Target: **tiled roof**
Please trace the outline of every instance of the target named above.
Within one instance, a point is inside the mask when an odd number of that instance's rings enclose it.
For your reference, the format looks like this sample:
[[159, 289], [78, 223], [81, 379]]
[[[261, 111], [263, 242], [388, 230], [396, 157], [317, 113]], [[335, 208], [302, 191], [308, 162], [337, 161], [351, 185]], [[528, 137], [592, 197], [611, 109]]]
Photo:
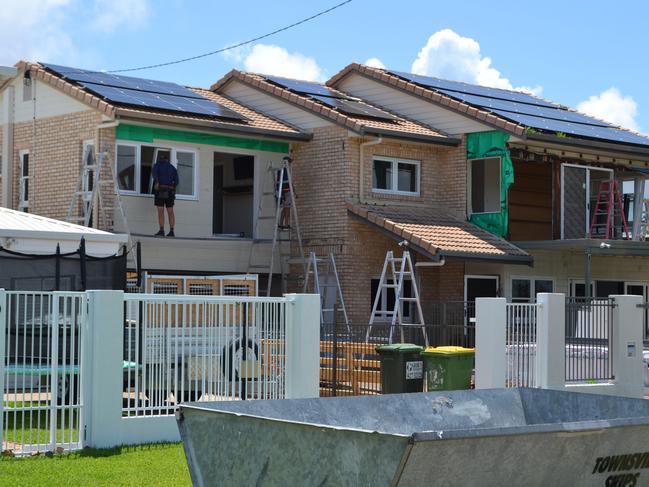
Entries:
[[[419, 122], [406, 119], [402, 115], [391, 113], [396, 116], [396, 121], [389, 121], [351, 115], [346, 114], [304, 96], [272, 83], [268, 82], [264, 76], [258, 74], [232, 70], [210, 88], [217, 92], [231, 80], [236, 79], [244, 83], [268, 93], [332, 121], [360, 134], [368, 133], [372, 134], [379, 133], [395, 137], [415, 137], [419, 139], [428, 139], [432, 142], [457, 145], [460, 141], [449, 136], [443, 132]], [[385, 108], [373, 105], [361, 100], [363, 104], [386, 111]], [[342, 91], [338, 93], [345, 95]]]
[[31, 76], [52, 86], [111, 117], [122, 116], [150, 119], [171, 123], [188, 124], [205, 128], [231, 130], [243, 132], [250, 132], [265, 133], [271, 136], [276, 135], [289, 138], [302, 139], [309, 138], [307, 134], [288, 124], [263, 114], [221, 95], [205, 89], [188, 87], [193, 91], [226, 107], [246, 117], [246, 123], [203, 117], [196, 115], [185, 115], [158, 110], [135, 107], [114, 105], [105, 101], [98, 97], [44, 69], [38, 64], [25, 61], [21, 61], [15, 65], [19, 69], [30, 70]]
[[505, 261], [529, 264], [533, 260], [527, 253], [509, 242], [486, 231], [472, 224], [435, 211], [429, 208], [384, 206], [347, 203], [348, 211], [364, 220], [393, 234], [398, 238], [406, 240], [416, 247], [433, 256], [466, 258]]

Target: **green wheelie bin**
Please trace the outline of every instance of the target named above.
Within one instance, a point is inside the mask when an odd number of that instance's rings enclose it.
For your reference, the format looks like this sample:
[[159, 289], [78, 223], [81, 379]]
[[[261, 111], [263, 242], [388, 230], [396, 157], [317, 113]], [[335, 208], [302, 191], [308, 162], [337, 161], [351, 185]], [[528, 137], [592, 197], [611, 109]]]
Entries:
[[383, 394], [401, 393], [422, 392], [423, 388], [423, 361], [421, 355], [422, 347], [417, 345], [405, 343], [382, 345], [375, 348], [380, 357], [381, 379], [381, 390]]
[[472, 372], [474, 367], [475, 349], [453, 346], [444, 346], [442, 347], [427, 347], [421, 354], [424, 361], [424, 365], [426, 380], [426, 391], [441, 390], [449, 390], [470, 389]]

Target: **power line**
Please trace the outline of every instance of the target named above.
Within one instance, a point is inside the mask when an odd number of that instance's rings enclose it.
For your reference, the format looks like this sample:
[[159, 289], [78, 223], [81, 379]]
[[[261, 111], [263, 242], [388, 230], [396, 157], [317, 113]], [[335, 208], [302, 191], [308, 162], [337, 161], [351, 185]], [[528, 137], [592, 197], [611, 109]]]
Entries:
[[121, 69], [106, 71], [109, 73], [117, 73], [137, 71], [173, 65], [190, 61], [210, 56], [253, 43], [260, 40], [274, 35], [305, 23], [339, 8], [351, 2], [353, 0], [346, 0], [327, 9], [289, 25], [240, 43], [235, 44], [230, 46], [198, 55], [177, 60], [145, 66]]

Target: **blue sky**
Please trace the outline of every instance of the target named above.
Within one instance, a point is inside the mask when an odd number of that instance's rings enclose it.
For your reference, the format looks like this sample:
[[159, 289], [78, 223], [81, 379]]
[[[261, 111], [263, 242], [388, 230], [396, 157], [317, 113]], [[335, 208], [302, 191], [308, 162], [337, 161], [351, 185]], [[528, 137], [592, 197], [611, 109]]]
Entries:
[[[365, 62], [374, 58], [390, 68], [503, 87], [524, 88], [551, 99], [644, 132], [649, 132], [649, 62], [647, 58], [649, 3], [640, 1], [547, 1], [542, 2], [458, 0], [453, 2], [419, 1], [354, 0], [348, 5], [306, 24], [236, 51], [174, 66], [137, 72], [132, 75], [207, 87], [233, 67], [324, 80], [352, 61]], [[284, 26], [336, 4], [337, 0], [220, 2], [172, 0], [4, 0], [0, 13], [0, 64], [13, 64], [20, 58], [65, 64], [92, 69], [119, 69], [177, 59], [224, 47]]]

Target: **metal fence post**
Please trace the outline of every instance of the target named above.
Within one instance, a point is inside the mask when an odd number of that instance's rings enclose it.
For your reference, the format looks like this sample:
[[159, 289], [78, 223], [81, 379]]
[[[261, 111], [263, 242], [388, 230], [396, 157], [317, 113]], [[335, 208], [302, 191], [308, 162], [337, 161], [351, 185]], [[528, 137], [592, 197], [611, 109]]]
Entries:
[[338, 353], [338, 339], [337, 320], [336, 316], [337, 310], [337, 305], [334, 305], [333, 334], [333, 340], [332, 347], [333, 351], [332, 358], [332, 394], [334, 397], [337, 396], [337, 389], [338, 385], [337, 381]]

